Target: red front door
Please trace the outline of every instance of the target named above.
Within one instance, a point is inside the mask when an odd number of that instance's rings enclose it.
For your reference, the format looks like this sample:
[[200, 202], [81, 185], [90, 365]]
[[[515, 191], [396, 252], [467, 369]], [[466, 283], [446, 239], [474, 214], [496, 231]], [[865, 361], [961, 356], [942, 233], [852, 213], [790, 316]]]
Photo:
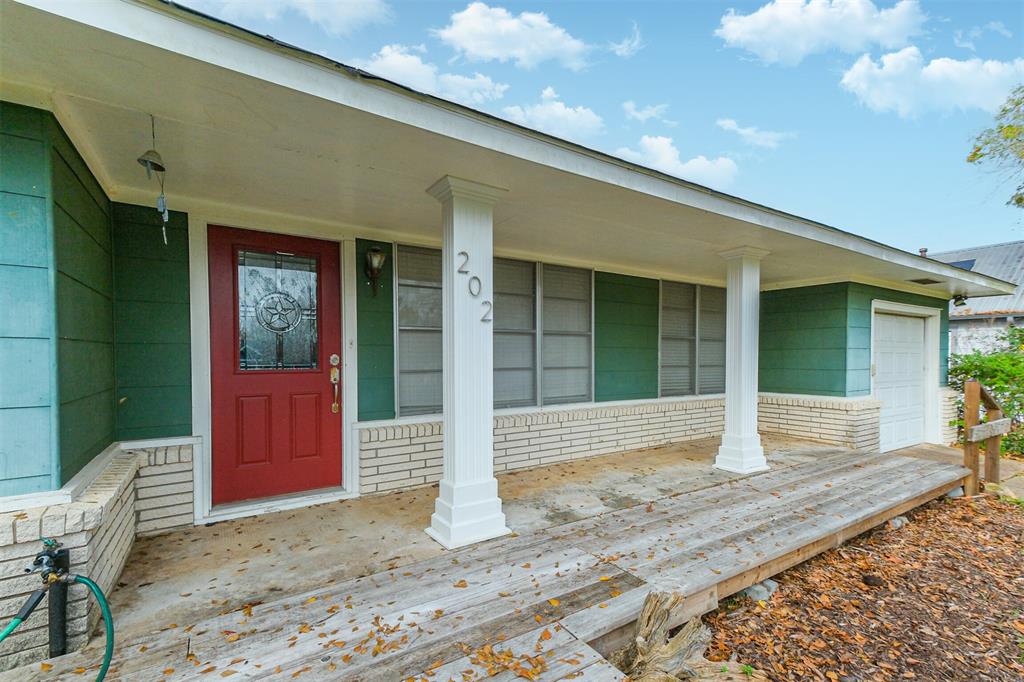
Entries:
[[332, 384], [332, 378], [340, 378], [340, 312], [339, 245], [331, 242], [229, 228], [210, 226], [208, 234], [210, 286], [212, 403], [212, 500], [216, 504], [341, 485], [341, 439], [340, 380]]

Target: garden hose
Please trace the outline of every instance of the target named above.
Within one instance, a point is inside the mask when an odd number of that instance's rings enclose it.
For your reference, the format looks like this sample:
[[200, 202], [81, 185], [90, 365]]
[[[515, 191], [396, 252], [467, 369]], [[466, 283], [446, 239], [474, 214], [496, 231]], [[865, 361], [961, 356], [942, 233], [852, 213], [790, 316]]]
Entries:
[[0, 642], [7, 638], [36, 608], [46, 595], [48, 587], [44, 587], [36, 590], [30, 595], [17, 614], [7, 626], [0, 633]]
[[[106, 676], [113, 656], [114, 640], [114, 631], [112, 615], [107, 600], [100, 587], [88, 577], [77, 575], [66, 574], [58, 578], [54, 576], [53, 580], [82, 584], [89, 589], [98, 602], [105, 625], [105, 651], [103, 660], [96, 678], [96, 682], [103, 682]], [[48, 585], [33, 592], [26, 601], [19, 612], [12, 620], [0, 633], [0, 642], [7, 638], [20, 624], [25, 621], [47, 594]]]
[[102, 682], [106, 675], [112, 659], [114, 646], [114, 629], [112, 616], [108, 602], [100, 587], [88, 577], [77, 575], [68, 575], [66, 579], [71, 582], [82, 584], [90, 590], [98, 602], [105, 625], [105, 651], [103, 661], [96, 678], [96, 682]]

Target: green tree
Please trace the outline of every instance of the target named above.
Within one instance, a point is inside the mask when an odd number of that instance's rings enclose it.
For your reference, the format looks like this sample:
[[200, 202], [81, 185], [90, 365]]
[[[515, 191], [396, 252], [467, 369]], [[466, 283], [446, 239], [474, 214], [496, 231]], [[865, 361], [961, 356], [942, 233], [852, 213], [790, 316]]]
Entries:
[[949, 386], [962, 394], [964, 380], [975, 378], [990, 391], [1003, 408], [1005, 416], [1012, 418], [1015, 427], [1014, 431], [1003, 439], [1002, 451], [1018, 454], [1024, 454], [1024, 404], [1024, 327], [1010, 327], [1004, 337], [1004, 345], [993, 352], [983, 353], [979, 352], [952, 356], [949, 372]]
[[1024, 85], [1019, 85], [1013, 89], [995, 117], [995, 125], [984, 130], [977, 136], [972, 150], [967, 157], [967, 162], [978, 164], [987, 163], [992, 165], [1013, 182], [1018, 184], [1007, 203], [1020, 208], [1024, 208]]

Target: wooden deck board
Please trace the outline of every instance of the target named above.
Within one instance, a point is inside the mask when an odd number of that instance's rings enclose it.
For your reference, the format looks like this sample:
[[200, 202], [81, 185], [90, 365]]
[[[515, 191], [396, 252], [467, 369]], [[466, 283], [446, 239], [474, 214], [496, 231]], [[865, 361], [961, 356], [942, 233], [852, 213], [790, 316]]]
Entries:
[[[650, 589], [676, 589], [689, 597], [693, 616], [714, 608], [719, 598], [786, 568], [962, 483], [966, 469], [928, 459], [888, 455], [831, 457], [660, 499], [545, 530], [482, 544], [416, 563], [210, 618], [193, 625], [120, 641], [111, 679], [141, 680], [215, 678], [230, 669], [232, 679], [291, 679], [296, 672], [300, 680], [427, 678], [431, 680], [461, 679], [463, 671], [481, 667], [472, 663], [473, 652], [486, 645], [520, 654], [544, 655], [548, 669], [540, 679], [622, 679], [588, 643], [631, 624]], [[94, 665], [97, 650], [56, 658], [49, 674], [35, 666], [16, 672], [18, 680], [82, 679], [74, 669]]]

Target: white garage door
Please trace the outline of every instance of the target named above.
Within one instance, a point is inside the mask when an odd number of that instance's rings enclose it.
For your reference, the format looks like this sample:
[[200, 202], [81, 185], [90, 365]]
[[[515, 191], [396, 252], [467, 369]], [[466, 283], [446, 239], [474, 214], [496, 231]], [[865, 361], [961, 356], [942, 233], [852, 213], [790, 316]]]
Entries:
[[920, 318], [878, 313], [874, 319], [875, 396], [882, 402], [880, 422], [880, 450], [883, 452], [924, 442], [925, 426], [924, 393], [925, 361], [924, 355], [925, 321]]

